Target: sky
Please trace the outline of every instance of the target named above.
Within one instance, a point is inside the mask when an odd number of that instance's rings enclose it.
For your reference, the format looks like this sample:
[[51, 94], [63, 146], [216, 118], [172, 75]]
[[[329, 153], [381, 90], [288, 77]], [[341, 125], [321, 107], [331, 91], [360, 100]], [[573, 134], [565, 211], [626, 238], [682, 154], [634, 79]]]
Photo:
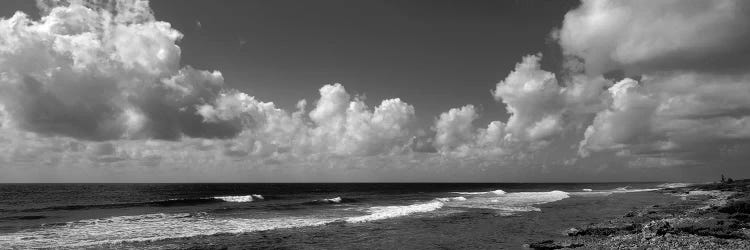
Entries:
[[582, 182], [605, 181], [711, 181], [723, 174], [738, 179], [750, 174], [745, 164], [750, 144], [750, 63], [750, 4], [741, 0], [688, 1], [329, 1], [63, 1], [0, 1], [0, 182]]

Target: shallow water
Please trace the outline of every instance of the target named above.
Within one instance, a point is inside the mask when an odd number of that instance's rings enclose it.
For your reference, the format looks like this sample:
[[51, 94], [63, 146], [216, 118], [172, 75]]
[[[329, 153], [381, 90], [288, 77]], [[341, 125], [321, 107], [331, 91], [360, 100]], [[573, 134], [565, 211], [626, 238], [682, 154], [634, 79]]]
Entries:
[[[8, 199], [0, 200], [0, 248], [59, 247], [82, 247], [116, 243], [137, 244], [144, 241], [165, 240], [221, 234], [265, 234], [269, 232], [303, 232], [343, 227], [354, 228], [367, 228], [380, 223], [416, 219], [431, 220], [441, 227], [456, 224], [456, 217], [469, 221], [487, 216], [498, 217], [530, 216], [533, 212], [544, 212], [546, 205], [566, 200], [584, 201], [579, 206], [607, 199], [610, 195], [649, 190], [663, 183], [533, 184], [443, 184], [426, 183], [400, 184], [11, 184], [0, 185], [0, 194]], [[358, 238], [371, 239], [377, 235], [369, 229], [359, 232]], [[295, 247], [316, 247], [314, 242], [306, 245], [295, 243]]]

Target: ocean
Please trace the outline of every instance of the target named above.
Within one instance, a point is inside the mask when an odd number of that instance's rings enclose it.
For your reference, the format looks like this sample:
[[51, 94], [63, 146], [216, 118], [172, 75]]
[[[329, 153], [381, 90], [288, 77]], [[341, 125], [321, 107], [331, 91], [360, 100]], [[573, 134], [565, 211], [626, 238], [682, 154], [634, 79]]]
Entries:
[[[427, 234], [422, 225], [409, 222], [413, 218], [429, 219], [449, 226], [457, 218], [472, 220], [471, 216], [512, 217], [517, 218], [540, 212], [560, 201], [578, 199], [578, 206], [592, 205], [619, 194], [649, 191], [663, 187], [663, 183], [340, 183], [320, 184], [316, 183], [250, 184], [246, 183], [226, 184], [0, 184], [0, 249], [55, 248], [93, 248], [115, 244], [146, 244], [173, 239], [239, 234], [250, 235], [281, 230], [287, 232], [316, 230], [334, 227], [344, 230], [360, 230], [355, 237], [367, 237], [369, 230], [366, 225], [388, 222], [395, 223], [404, 222], [398, 227], [415, 234]], [[294, 241], [295, 248], [316, 248], [315, 241]], [[512, 223], [540, 223], [521, 219]], [[267, 241], [264, 246], [271, 247], [276, 243]], [[341, 238], [343, 244], [353, 239]]]

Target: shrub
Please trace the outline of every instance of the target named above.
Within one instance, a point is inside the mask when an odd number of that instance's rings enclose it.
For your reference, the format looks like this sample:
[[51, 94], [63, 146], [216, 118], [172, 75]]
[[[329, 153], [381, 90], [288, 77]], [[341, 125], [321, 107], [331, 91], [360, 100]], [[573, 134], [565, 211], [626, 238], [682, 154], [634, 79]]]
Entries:
[[743, 213], [750, 214], [750, 201], [746, 200], [736, 200], [731, 202], [730, 202], [726, 205], [718, 209], [719, 212], [731, 214], [738, 213]]

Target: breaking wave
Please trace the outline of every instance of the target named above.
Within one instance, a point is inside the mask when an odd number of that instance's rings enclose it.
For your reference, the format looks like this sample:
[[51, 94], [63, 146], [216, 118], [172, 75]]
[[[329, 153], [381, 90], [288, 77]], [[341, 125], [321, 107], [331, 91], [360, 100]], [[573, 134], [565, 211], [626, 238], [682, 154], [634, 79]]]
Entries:
[[223, 233], [242, 233], [284, 228], [291, 228], [324, 225], [334, 220], [328, 219], [301, 217], [288, 217], [261, 219], [229, 218], [214, 218], [203, 213], [191, 214], [187, 213], [169, 214], [160, 213], [131, 216], [121, 216], [97, 219], [83, 220], [46, 226], [38, 231], [23, 231], [0, 235], [0, 248], [54, 248], [65, 247], [82, 248], [105, 244], [113, 244], [125, 242], [147, 241]]
[[130, 207], [149, 206], [160, 207], [183, 206], [187, 206], [227, 202], [250, 202], [256, 200], [263, 200], [266, 198], [261, 195], [253, 194], [252, 195], [240, 196], [219, 196], [207, 198], [178, 198], [165, 200], [161, 200], [141, 202], [132, 202], [103, 204], [90, 204], [74, 205], [54, 206], [38, 208], [33, 208], [18, 210], [7, 210], [9, 211], [32, 212], [54, 211], [63, 210], [74, 210], [97, 209], [125, 208]]
[[499, 195], [506, 194], [506, 192], [498, 189], [498, 190], [489, 191], [481, 192], [452, 192], [450, 193], [465, 195], [475, 195], [490, 194], [494, 194]]
[[621, 193], [645, 192], [650, 191], [655, 191], [660, 189], [658, 188], [652, 188], [632, 189], [629, 185], [624, 187], [618, 187], [614, 189], [606, 190], [600, 190], [584, 189], [580, 192], [571, 192], [570, 195], [577, 196], [591, 197], [594, 196], [608, 196], [612, 194]]
[[437, 198], [437, 200], [442, 202], [459, 201], [466, 201], [467, 199], [465, 197], [461, 196], [460, 197], [444, 198]]
[[334, 204], [349, 203], [353, 203], [358, 201], [356, 199], [337, 197], [333, 197], [335, 198], [329, 198], [316, 200], [308, 202], [301, 203], [301, 205], [319, 205]]
[[[532, 206], [557, 201], [568, 198], [569, 194], [563, 191], [555, 190], [556, 191], [542, 192], [515, 192], [498, 194], [493, 196], [477, 196], [459, 201], [452, 201], [447, 203], [447, 206], [454, 207], [470, 208], [489, 209], [512, 213], [516, 212], [539, 211], [539, 209]], [[494, 192], [486, 192], [490, 194]]]
[[377, 206], [369, 208], [368, 210], [371, 214], [362, 216], [352, 217], [345, 219], [346, 222], [355, 223], [365, 222], [385, 219], [405, 216], [416, 213], [421, 213], [434, 211], [443, 207], [444, 203], [438, 200], [429, 202], [411, 205], [401, 206]]
[[[181, 213], [167, 214], [163, 213], [93, 219], [46, 225], [40, 228], [0, 235], [0, 248], [17, 248], [62, 247], [83, 248], [105, 244], [114, 244], [126, 242], [148, 241], [225, 233], [243, 233], [276, 229], [317, 226], [338, 222], [351, 223], [361, 223], [407, 216], [419, 213], [429, 213], [445, 207], [493, 209], [504, 215], [510, 215], [515, 213], [540, 210], [535, 205], [561, 200], [569, 197], [568, 193], [561, 191], [539, 192], [515, 192], [507, 193], [501, 190], [481, 192], [481, 195], [437, 198], [430, 201], [407, 205], [375, 206], [364, 209], [365, 215], [346, 216], [342, 215], [300, 216], [291, 216], [272, 218], [249, 218], [219, 217], [205, 213]], [[205, 199], [224, 202], [246, 202], [263, 199], [261, 195], [246, 195], [244, 196], [218, 196]], [[314, 201], [318, 204], [338, 204], [352, 200], [347, 198], [335, 197]]]
[[212, 198], [228, 202], [251, 202], [255, 200], [263, 200], [264, 198], [263, 196], [255, 194], [251, 194], [253, 195], [237, 196], [217, 196]]
[[692, 185], [692, 183], [666, 183], [658, 185], [657, 186], [657, 187], [662, 188], [677, 188], [686, 187]]

